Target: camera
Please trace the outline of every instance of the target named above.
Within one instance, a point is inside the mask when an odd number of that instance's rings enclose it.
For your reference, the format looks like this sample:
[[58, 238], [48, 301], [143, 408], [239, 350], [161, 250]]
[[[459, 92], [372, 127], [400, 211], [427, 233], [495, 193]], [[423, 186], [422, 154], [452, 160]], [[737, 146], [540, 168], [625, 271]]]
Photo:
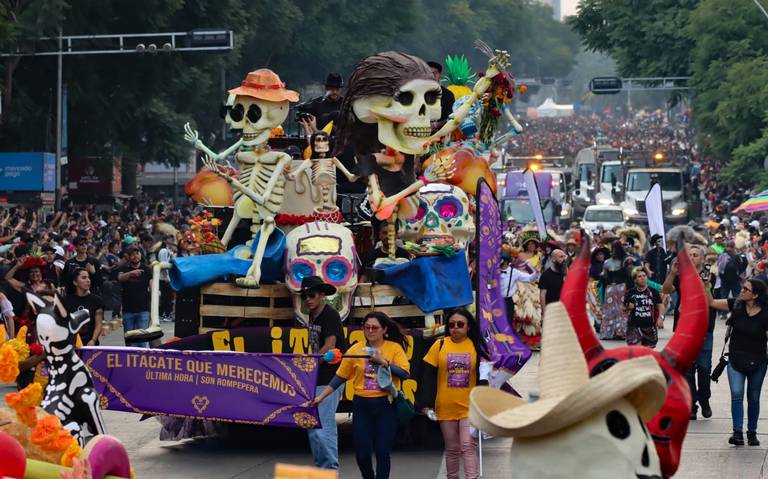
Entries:
[[711, 380], [717, 383], [721, 375], [725, 369], [728, 363], [727, 355], [723, 354], [720, 358], [719, 362], [713, 370], [711, 374]]
[[310, 107], [309, 102], [299, 104], [294, 107], [295, 111], [294, 120], [296, 122], [304, 121], [308, 121], [312, 115], [309, 111]]

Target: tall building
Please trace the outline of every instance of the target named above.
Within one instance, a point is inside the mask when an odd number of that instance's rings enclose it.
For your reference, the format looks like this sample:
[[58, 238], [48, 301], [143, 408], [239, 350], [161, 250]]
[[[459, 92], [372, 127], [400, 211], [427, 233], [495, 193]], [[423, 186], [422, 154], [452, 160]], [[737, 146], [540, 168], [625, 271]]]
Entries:
[[551, 6], [553, 9], [553, 18], [559, 22], [562, 18], [561, 0], [538, 0], [542, 3]]

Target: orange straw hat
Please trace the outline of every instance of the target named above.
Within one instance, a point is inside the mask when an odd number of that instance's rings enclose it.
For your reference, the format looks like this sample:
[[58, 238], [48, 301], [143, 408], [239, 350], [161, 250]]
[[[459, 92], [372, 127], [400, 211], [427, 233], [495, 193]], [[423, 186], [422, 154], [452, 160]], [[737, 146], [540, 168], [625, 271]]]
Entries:
[[285, 86], [278, 75], [269, 69], [258, 69], [247, 74], [246, 78], [239, 87], [227, 91], [231, 94], [251, 97], [268, 101], [277, 102], [285, 101], [296, 102], [300, 101], [298, 92], [286, 89]]

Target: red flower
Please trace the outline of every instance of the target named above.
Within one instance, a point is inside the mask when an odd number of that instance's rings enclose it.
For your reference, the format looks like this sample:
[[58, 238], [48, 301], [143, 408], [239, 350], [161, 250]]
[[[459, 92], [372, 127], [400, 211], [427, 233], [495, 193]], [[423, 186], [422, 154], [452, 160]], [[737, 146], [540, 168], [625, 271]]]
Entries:
[[29, 347], [31, 355], [42, 355], [43, 353], [43, 349], [41, 345], [39, 343], [35, 342], [36, 343], [32, 343]]
[[491, 114], [495, 117], [499, 117], [501, 116], [501, 112], [497, 108], [493, 108], [492, 110], [491, 108]]

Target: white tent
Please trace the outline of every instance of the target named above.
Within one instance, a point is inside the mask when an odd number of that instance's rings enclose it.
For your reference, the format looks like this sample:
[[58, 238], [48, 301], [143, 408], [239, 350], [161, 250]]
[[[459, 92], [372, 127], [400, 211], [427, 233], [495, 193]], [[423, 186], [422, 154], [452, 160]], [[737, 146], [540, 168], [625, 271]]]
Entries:
[[555, 103], [551, 97], [548, 97], [541, 105], [536, 108], [539, 117], [564, 117], [573, 115], [574, 113], [573, 105], [560, 105]]

